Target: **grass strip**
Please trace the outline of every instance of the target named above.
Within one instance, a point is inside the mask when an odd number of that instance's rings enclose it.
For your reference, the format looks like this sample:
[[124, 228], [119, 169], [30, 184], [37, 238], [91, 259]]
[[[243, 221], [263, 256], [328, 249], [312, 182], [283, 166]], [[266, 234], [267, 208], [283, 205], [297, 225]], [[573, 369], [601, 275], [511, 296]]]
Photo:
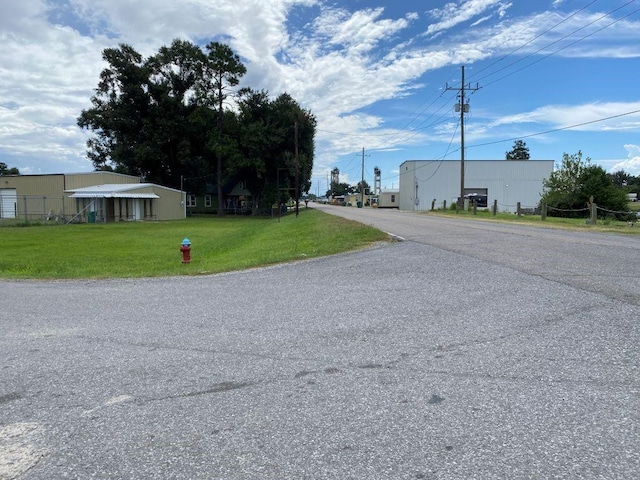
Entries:
[[[292, 212], [279, 219], [229, 216], [223, 217], [189, 218], [185, 220], [165, 222], [126, 222], [103, 224], [76, 224], [52, 226], [6, 227], [0, 228], [0, 279], [67, 279], [90, 278], [123, 278], [210, 274], [269, 265], [334, 254], [365, 247], [375, 242], [388, 240], [388, 236], [377, 229], [312, 209], [302, 209], [297, 217]], [[192, 242], [191, 263], [184, 265], [181, 261], [180, 245], [185, 236]]]

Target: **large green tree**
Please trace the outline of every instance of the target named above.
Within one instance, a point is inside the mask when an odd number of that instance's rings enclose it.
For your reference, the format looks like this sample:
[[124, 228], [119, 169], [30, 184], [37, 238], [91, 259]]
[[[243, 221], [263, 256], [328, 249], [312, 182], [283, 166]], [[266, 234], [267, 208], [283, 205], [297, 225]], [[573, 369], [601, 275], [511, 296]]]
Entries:
[[206, 48], [208, 53], [203, 68], [205, 82], [202, 83], [199, 93], [199, 98], [205, 106], [215, 105], [217, 109], [214, 149], [216, 154], [216, 166], [218, 209], [219, 216], [224, 214], [222, 189], [223, 167], [224, 152], [229, 148], [223, 137], [224, 116], [224, 102], [228, 97], [230, 88], [237, 86], [241, 77], [246, 73], [246, 69], [240, 60], [239, 56], [235, 54], [229, 46], [216, 42], [211, 42]]
[[99, 85], [91, 99], [92, 108], [82, 111], [78, 119], [78, 125], [93, 132], [93, 136], [88, 142], [88, 155], [97, 170], [109, 169], [128, 174], [141, 176], [152, 181], [175, 187], [179, 186], [181, 176], [196, 176], [204, 174], [205, 163], [201, 160], [208, 155], [208, 126], [203, 130], [202, 120], [208, 115], [203, 111], [207, 106], [197, 102], [199, 87], [205, 80], [202, 74], [202, 66], [206, 61], [206, 57], [199, 47], [187, 41], [175, 40], [171, 45], [160, 48], [157, 54], [145, 59], [129, 45], [104, 50], [103, 57], [109, 66], [101, 72]]
[[315, 117], [308, 111], [301, 108], [290, 95], [285, 93], [271, 100], [267, 92], [244, 89], [239, 100], [238, 135], [238, 152], [233, 158], [232, 171], [246, 180], [248, 188], [256, 205], [262, 205], [265, 209], [270, 208], [273, 203], [279, 203], [292, 198], [299, 198], [301, 192], [306, 192], [310, 189], [314, 154], [314, 141], [316, 125]]
[[505, 152], [505, 156], [506, 160], [529, 160], [530, 158], [529, 149], [524, 141], [520, 140], [516, 140], [513, 147], [511, 151]]
[[550, 177], [544, 181], [544, 192], [541, 201], [549, 207], [549, 216], [575, 217], [584, 216], [584, 212], [592, 196], [599, 208], [613, 212], [625, 212], [627, 201], [625, 192], [615, 187], [610, 177], [602, 167], [590, 164], [590, 157], [582, 158], [582, 151], [571, 155], [564, 153], [561, 165], [553, 171]]
[[276, 202], [279, 195], [296, 198], [311, 187], [316, 119], [287, 93], [270, 100], [268, 93], [242, 89], [233, 106], [227, 102], [246, 71], [239, 58], [228, 46], [215, 42], [208, 44], [204, 50], [188, 41], [176, 40], [169, 46], [162, 47], [155, 55], [145, 59], [128, 44], [105, 50], [102, 55], [108, 66], [103, 71], [90, 108], [81, 112], [77, 125], [94, 133], [88, 143], [88, 154], [96, 169], [105, 169], [145, 177], [150, 181], [176, 187], [187, 177], [190, 191], [197, 192], [205, 186], [206, 178], [217, 180], [218, 214], [224, 213], [222, 187], [244, 179], [256, 202]]

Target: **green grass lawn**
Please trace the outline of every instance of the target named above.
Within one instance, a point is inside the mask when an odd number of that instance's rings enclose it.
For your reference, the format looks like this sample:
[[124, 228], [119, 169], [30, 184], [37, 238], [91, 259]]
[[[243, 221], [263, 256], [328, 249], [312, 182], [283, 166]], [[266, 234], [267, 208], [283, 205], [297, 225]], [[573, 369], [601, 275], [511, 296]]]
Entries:
[[[640, 235], [640, 222], [635, 222], [631, 225], [625, 221], [618, 221], [611, 219], [598, 219], [595, 225], [591, 225], [586, 222], [586, 218], [570, 218], [552, 217], [548, 216], [543, 222], [540, 215], [521, 215], [519, 218], [516, 214], [510, 213], [498, 213], [495, 217], [489, 210], [478, 210], [476, 214], [471, 211], [460, 211], [457, 213], [453, 210], [436, 210], [427, 212], [427, 214], [445, 216], [453, 218], [469, 218], [489, 221], [528, 224], [533, 224], [541, 227], [596, 231], [634, 235]], [[634, 207], [630, 207], [630, 211], [634, 211]]]
[[[166, 222], [128, 222], [104, 224], [77, 224], [50, 226], [0, 227], [0, 279], [46, 279], [142, 277], [207, 274], [262, 266], [343, 252], [364, 247], [376, 241], [388, 240], [387, 235], [373, 228], [312, 209], [302, 209], [298, 218], [292, 212], [280, 219], [229, 216], [225, 217], [189, 218], [185, 220]], [[181, 264], [180, 244], [186, 236], [191, 242], [191, 264]]]

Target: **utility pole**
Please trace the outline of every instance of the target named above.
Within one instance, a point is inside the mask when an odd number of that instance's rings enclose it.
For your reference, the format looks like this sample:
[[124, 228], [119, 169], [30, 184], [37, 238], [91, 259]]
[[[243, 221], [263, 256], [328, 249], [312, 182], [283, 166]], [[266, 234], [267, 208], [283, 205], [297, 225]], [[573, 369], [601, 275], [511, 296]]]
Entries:
[[295, 175], [295, 188], [296, 210], [296, 218], [299, 214], [299, 167], [298, 144], [298, 122], [296, 121], [294, 125], [295, 131], [295, 168], [296, 166]]
[[460, 113], [461, 145], [461, 167], [460, 190], [460, 195], [458, 201], [458, 206], [461, 207], [464, 205], [465, 185], [465, 154], [464, 131], [464, 114], [469, 111], [469, 106], [468, 99], [465, 104], [465, 91], [472, 90], [470, 91], [475, 91], [479, 90], [478, 84], [474, 87], [465, 84], [465, 68], [463, 64], [461, 67], [461, 88], [453, 88], [446, 85], [446, 90], [458, 90], [459, 92], [458, 97], [460, 102], [455, 105], [455, 111]]
[[362, 151], [362, 173], [360, 186], [361, 200], [361, 205], [364, 206], [364, 176], [365, 156], [365, 149], [363, 146]]
[[365, 149], [363, 146], [362, 153], [362, 171], [360, 188], [361, 192], [361, 206], [364, 206], [364, 171], [365, 153]]

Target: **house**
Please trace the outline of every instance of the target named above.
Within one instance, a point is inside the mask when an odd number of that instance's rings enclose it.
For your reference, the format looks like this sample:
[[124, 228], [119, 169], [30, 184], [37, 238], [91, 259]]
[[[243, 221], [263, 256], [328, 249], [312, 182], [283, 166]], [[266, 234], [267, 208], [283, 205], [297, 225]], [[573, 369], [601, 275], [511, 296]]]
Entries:
[[168, 220], [186, 218], [184, 192], [150, 183], [142, 183], [138, 177], [111, 172], [96, 172], [61, 174], [10, 175], [0, 177], [0, 219], [55, 220], [67, 222], [103, 222], [145, 220]]
[[[222, 186], [224, 208], [226, 213], [241, 214], [246, 214], [251, 213], [251, 193], [248, 189], [245, 182], [236, 178], [234, 178]], [[187, 190], [186, 199], [187, 214], [217, 213], [218, 206], [217, 197], [216, 184], [207, 183], [204, 188], [206, 193], [198, 195], [190, 192], [188, 183], [184, 188]]]
[[[464, 195], [469, 198], [474, 194], [481, 198], [485, 196], [490, 208], [496, 201], [499, 212], [517, 212], [518, 202], [524, 208], [535, 208], [540, 201], [543, 191], [543, 181], [551, 176], [554, 166], [554, 160], [473, 160], [465, 162]], [[439, 208], [456, 202], [461, 192], [461, 165], [459, 161], [434, 160], [410, 160], [402, 163], [400, 167], [400, 210], [428, 211], [433, 207]]]

